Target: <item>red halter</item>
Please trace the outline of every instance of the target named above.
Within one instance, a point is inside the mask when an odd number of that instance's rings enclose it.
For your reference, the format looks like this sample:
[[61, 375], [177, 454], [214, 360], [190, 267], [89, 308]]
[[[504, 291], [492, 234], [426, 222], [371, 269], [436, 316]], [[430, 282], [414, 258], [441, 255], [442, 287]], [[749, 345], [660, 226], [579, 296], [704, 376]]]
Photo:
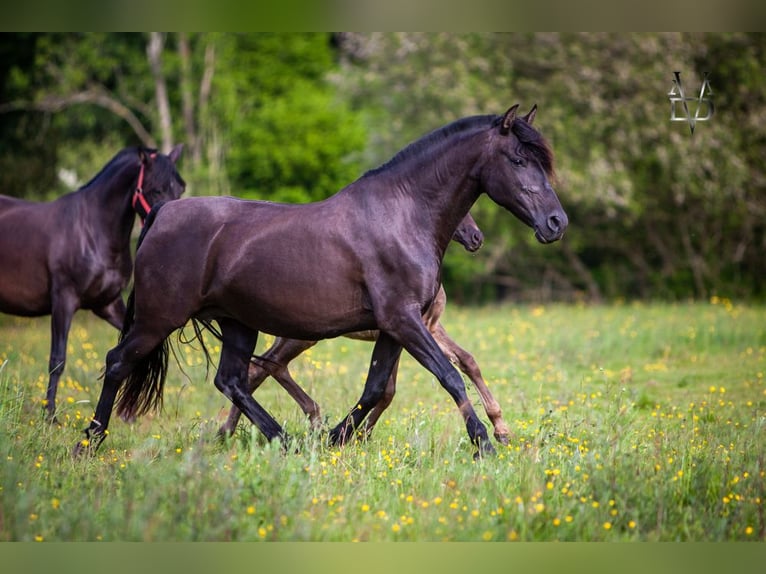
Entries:
[[[145, 165], [142, 161], [135, 191], [132, 198], [132, 206], [141, 219], [142, 224], [151, 211], [151, 207], [148, 203], [143, 193], [143, 184], [145, 168]], [[149, 155], [152, 159], [156, 157], [156, 153]]]

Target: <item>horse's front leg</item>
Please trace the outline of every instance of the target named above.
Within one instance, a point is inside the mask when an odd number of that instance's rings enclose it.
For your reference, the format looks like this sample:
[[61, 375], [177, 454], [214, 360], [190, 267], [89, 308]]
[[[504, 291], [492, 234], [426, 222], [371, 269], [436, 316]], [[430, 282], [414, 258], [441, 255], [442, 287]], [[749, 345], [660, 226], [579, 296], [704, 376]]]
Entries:
[[361, 397], [355, 406], [344, 419], [330, 431], [330, 444], [345, 444], [351, 437], [354, 431], [369, 413], [384, 397], [387, 383], [401, 354], [402, 346], [390, 336], [381, 332], [375, 344], [364, 389]]
[[461, 371], [467, 375], [474, 385], [480, 396], [486, 413], [493, 425], [495, 438], [503, 445], [508, 445], [510, 441], [510, 430], [503, 418], [500, 405], [486, 385], [480, 369], [473, 355], [461, 347], [449, 337], [441, 323], [437, 323], [430, 329], [437, 343], [447, 357], [456, 364]]
[[442, 351], [431, 334], [418, 316], [414, 315], [397, 322], [397, 336], [409, 353], [423, 366], [435, 375], [441, 384], [454, 400], [464, 420], [468, 434], [472, 442], [478, 449], [477, 455], [494, 454], [495, 450], [489, 440], [485, 425], [480, 421], [467, 395], [463, 379]]
[[51, 327], [51, 343], [48, 368], [49, 372], [49, 381], [46, 394], [45, 406], [48, 419], [56, 423], [56, 398], [59, 381], [65, 367], [67, 342], [73, 316], [77, 307], [77, 299], [75, 295], [54, 287], [52, 298]]

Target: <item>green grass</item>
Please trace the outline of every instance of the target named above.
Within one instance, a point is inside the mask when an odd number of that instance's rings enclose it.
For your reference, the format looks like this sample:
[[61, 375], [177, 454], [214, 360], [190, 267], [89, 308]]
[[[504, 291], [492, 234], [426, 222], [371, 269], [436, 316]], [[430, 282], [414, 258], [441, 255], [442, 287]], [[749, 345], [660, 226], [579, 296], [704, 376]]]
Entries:
[[[214, 436], [229, 407], [207, 376], [201, 353], [188, 345], [177, 348], [183, 371], [172, 360], [163, 411], [129, 424], [113, 418], [109, 436], [95, 456], [73, 460], [70, 454], [98, 399], [103, 358], [116, 339], [116, 331], [89, 315], [78, 314], [70, 337], [68, 363], [59, 392], [60, 427], [46, 424], [42, 416], [48, 348], [48, 321], [0, 316], [0, 540], [99, 540], [110, 541], [263, 540], [370, 541], [492, 540], [721, 541], [766, 539], [764, 511], [766, 396], [766, 309], [715, 298], [708, 303], [522, 307], [448, 308], [443, 322], [453, 337], [475, 355], [514, 435], [510, 445], [498, 448], [498, 457], [476, 462], [457, 409], [435, 379], [406, 355], [401, 364], [397, 396], [369, 439], [339, 448], [326, 447], [323, 434], [313, 434], [296, 404], [272, 381], [255, 395], [296, 439], [297, 452], [286, 454], [243, 421], [234, 437], [222, 445]], [[371, 349], [369, 343], [339, 339], [321, 343], [292, 364], [293, 375], [320, 404], [329, 426], [339, 421], [361, 392]], [[475, 391], [468, 389], [482, 420], [486, 420]]]

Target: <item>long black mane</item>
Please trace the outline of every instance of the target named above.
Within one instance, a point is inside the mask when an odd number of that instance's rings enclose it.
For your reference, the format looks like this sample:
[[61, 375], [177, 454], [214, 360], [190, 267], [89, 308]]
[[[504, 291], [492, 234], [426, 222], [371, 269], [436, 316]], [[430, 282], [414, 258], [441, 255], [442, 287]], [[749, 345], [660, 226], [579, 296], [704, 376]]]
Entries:
[[389, 170], [414, 157], [423, 155], [439, 143], [458, 133], [472, 131], [489, 126], [501, 119], [497, 115], [483, 115], [463, 118], [435, 130], [404, 147], [388, 161], [380, 166], [366, 172], [363, 176], [376, 175]]
[[119, 152], [95, 175], [85, 184], [78, 189], [83, 190], [96, 185], [102, 181], [108, 180], [113, 174], [122, 170], [126, 164], [134, 162], [138, 156], [139, 147], [128, 147]]
[[[119, 152], [89, 181], [78, 189], [78, 191], [87, 189], [97, 185], [103, 181], [107, 181], [116, 173], [118, 173], [130, 165], [135, 165], [137, 171], [139, 165], [137, 161], [141, 156], [142, 153], [147, 157], [157, 154], [157, 149], [138, 146], [134, 146], [125, 148]], [[155, 175], [155, 179], [159, 181], [167, 181], [174, 170], [173, 162], [153, 162], [153, 168]], [[173, 176], [180, 184], [185, 185], [182, 177], [176, 172]]]
[[[456, 134], [475, 131], [486, 127], [499, 126], [502, 121], [502, 116], [489, 114], [463, 118], [435, 130], [413, 142], [401, 150], [388, 161], [380, 166], [367, 171], [363, 177], [378, 175], [396, 167], [409, 159], [423, 155], [440, 143]], [[522, 156], [537, 160], [548, 176], [554, 176], [553, 161], [553, 153], [547, 141], [534, 127], [522, 119], [516, 118], [511, 125], [511, 131], [520, 142], [518, 153]]]

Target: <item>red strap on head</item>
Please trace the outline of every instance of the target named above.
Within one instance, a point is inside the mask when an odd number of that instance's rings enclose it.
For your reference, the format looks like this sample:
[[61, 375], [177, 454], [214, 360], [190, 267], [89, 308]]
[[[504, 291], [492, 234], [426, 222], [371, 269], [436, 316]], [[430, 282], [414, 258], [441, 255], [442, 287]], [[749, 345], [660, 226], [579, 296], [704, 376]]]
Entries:
[[[151, 211], [151, 207], [148, 203], [143, 193], [143, 184], [145, 169], [145, 165], [142, 160], [135, 191], [132, 198], [132, 206], [141, 219], [142, 225], [144, 220]], [[152, 153], [149, 157], [153, 159], [156, 157], [157, 153]], [[137, 208], [137, 203], [140, 208]]]
[[140, 189], [136, 189], [133, 196], [132, 201], [132, 206], [141, 219], [142, 223], [151, 211], [151, 207], [148, 203], [145, 197]]
[[143, 162], [142, 161], [140, 168], [139, 174], [136, 186], [136, 190], [137, 192], [142, 193], [143, 182], [145, 170], [145, 166]]

